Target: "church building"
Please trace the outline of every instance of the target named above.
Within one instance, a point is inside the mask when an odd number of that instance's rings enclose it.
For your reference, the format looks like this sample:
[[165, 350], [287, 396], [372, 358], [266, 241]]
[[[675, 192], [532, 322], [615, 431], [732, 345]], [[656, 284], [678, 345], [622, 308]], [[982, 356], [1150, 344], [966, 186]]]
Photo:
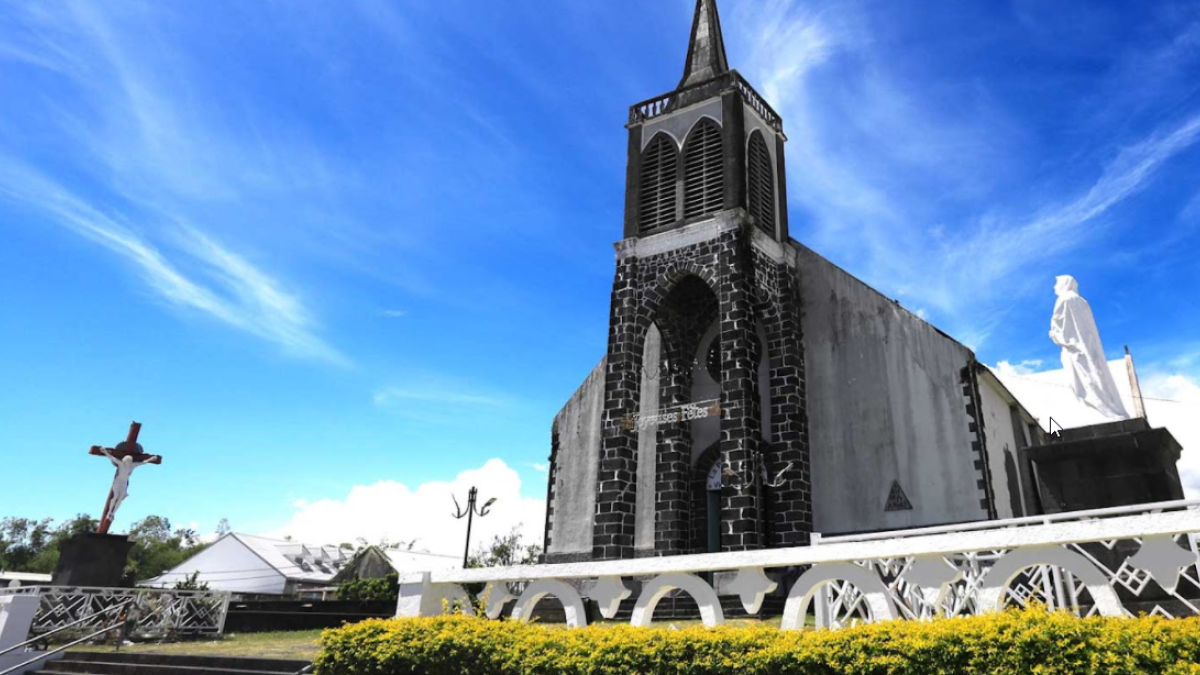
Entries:
[[630, 108], [628, 162], [623, 238], [617, 243], [607, 353], [553, 421], [545, 551], [549, 563], [808, 545], [812, 533], [845, 534], [1014, 517], [1044, 512], [1033, 485], [1036, 468], [1022, 451], [1048, 442], [1036, 419], [966, 347], [789, 236], [784, 120], [728, 62], [715, 0], [698, 0], [682, 79], [674, 90]]

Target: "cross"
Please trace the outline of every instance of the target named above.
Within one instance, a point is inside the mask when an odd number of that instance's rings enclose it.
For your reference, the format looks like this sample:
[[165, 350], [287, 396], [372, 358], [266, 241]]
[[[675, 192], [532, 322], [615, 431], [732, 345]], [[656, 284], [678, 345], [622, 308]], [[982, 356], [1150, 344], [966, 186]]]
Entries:
[[103, 511], [98, 530], [99, 534], [106, 534], [118, 508], [127, 495], [128, 482], [133, 470], [144, 464], [162, 464], [162, 456], [145, 454], [137, 440], [142, 424], [133, 421], [126, 439], [113, 448], [92, 445], [88, 454], [108, 457], [116, 468], [116, 473]]

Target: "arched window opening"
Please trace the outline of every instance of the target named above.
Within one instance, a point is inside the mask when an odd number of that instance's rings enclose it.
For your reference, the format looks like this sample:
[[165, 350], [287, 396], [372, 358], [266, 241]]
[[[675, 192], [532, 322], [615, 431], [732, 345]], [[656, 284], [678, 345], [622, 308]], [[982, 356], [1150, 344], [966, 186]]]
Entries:
[[721, 131], [717, 124], [706, 117], [698, 123], [689, 136], [684, 148], [685, 175], [684, 184], [684, 218], [692, 218], [716, 212], [723, 208], [723, 153]]
[[641, 169], [641, 188], [639, 198], [639, 219], [640, 227], [643, 232], [650, 231], [677, 221], [677, 187], [678, 159], [675, 143], [666, 134], [659, 134], [651, 142], [643, 153]]
[[769, 232], [773, 233], [775, 229], [775, 216], [776, 204], [774, 171], [767, 145], [761, 132], [756, 130], [751, 136], [749, 144], [747, 161], [748, 169], [748, 184], [747, 193], [748, 211], [760, 227]]

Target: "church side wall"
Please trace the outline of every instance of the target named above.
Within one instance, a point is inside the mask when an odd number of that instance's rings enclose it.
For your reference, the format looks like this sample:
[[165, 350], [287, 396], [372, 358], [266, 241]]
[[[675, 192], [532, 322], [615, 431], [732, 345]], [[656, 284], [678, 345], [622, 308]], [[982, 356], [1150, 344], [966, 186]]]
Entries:
[[[814, 530], [828, 535], [980, 520], [988, 518], [972, 445], [976, 439], [967, 412], [962, 375], [974, 359], [971, 351], [805, 247], [796, 243], [802, 303], [812, 474]], [[913, 508], [886, 511], [892, 487], [897, 480]]]
[[988, 462], [998, 519], [1026, 516], [1021, 505], [1021, 484], [1018, 466], [1019, 449], [1026, 446], [1025, 438], [1017, 439], [1018, 429], [1014, 427], [1013, 407], [1003, 395], [995, 389], [989, 378], [980, 378], [979, 387], [982, 412], [982, 430], [985, 436]]
[[550, 534], [547, 555], [547, 562], [560, 562], [591, 559], [593, 543], [593, 519], [595, 507], [605, 384], [606, 360], [602, 360], [555, 418], [554, 427], [557, 439], [552, 491], [552, 514], [549, 525]]

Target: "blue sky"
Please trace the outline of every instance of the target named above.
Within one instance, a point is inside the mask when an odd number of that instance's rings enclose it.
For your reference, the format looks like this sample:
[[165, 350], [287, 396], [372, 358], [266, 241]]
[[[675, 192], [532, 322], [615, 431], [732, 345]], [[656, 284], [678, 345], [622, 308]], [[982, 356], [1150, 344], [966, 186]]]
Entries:
[[[0, 515], [64, 517], [101, 510], [110, 475], [103, 461], [85, 455], [88, 445], [120, 441], [130, 418], [144, 422], [143, 442], [165, 465], [138, 470], [116, 528], [151, 512], [210, 531], [223, 516], [238, 530], [339, 538], [333, 519], [354, 536], [409, 538], [414, 511], [431, 529], [420, 534], [434, 549], [450, 546], [435, 533], [457, 527], [441, 515], [450, 492], [474, 481], [502, 493], [491, 529], [539, 519], [552, 416], [604, 352], [614, 243], [621, 234], [627, 107], [672, 88], [682, 72], [692, 0], [362, 2], [8, 3], [0, 4], [0, 418], [8, 462]], [[792, 235], [973, 347], [982, 361], [1057, 368], [1057, 350], [1047, 338], [1054, 275], [1072, 273], [1092, 303], [1111, 357], [1129, 343], [1153, 392], [1200, 408], [1199, 216], [1200, 210], [1200, 6], [1190, 2], [888, 1], [721, 0], [730, 61], [782, 112], [787, 132]]]

